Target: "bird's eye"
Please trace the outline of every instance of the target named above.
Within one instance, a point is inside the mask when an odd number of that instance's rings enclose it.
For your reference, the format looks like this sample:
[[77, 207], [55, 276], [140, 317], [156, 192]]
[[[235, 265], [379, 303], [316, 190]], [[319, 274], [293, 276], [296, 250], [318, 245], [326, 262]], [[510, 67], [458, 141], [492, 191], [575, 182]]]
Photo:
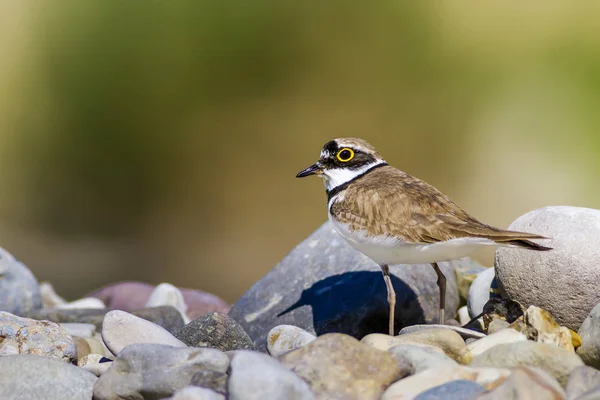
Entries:
[[352, 149], [348, 148], [344, 148], [339, 151], [338, 152], [336, 156], [339, 161], [343, 162], [347, 162], [351, 160], [354, 156], [354, 152]]

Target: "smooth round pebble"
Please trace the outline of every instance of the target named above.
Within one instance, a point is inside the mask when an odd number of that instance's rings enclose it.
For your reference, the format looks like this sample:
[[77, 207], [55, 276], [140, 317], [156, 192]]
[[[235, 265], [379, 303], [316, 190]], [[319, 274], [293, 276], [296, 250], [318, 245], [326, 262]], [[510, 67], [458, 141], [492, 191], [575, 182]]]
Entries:
[[406, 344], [399, 344], [387, 350], [397, 361], [402, 371], [402, 376], [412, 375], [423, 371], [427, 369], [442, 366], [453, 365], [457, 365], [456, 361], [445, 355], [443, 351], [436, 347], [426, 345]]
[[521, 341], [526, 341], [527, 337], [521, 333], [509, 328], [497, 332], [475, 341], [469, 344], [464, 348], [462, 350], [458, 361], [462, 364], [469, 364], [473, 358], [498, 345], [501, 344], [511, 343]]
[[513, 369], [509, 377], [496, 388], [488, 393], [480, 396], [476, 400], [522, 400], [526, 399], [539, 400], [560, 400], [565, 399], [565, 392], [555, 379], [543, 370], [533, 367], [525, 367], [521, 366]]
[[467, 300], [467, 305], [470, 317], [474, 318], [482, 313], [484, 306], [490, 298], [491, 294], [490, 291], [495, 275], [495, 269], [492, 267], [486, 269], [479, 273], [471, 285], [469, 289]]
[[267, 349], [270, 355], [276, 357], [292, 350], [298, 349], [315, 340], [316, 336], [298, 327], [291, 325], [278, 325], [269, 331], [267, 342]]
[[244, 349], [254, 349], [253, 342], [241, 326], [233, 319], [227, 315], [215, 312], [211, 312], [193, 321], [174, 332], [174, 336], [189, 346], [200, 347], [214, 347], [224, 351]]
[[158, 285], [150, 295], [144, 306], [145, 307], [171, 306], [178, 310], [182, 316], [185, 324], [187, 324], [191, 321], [187, 313], [188, 308], [181, 291], [176, 287], [168, 283], [162, 283]]

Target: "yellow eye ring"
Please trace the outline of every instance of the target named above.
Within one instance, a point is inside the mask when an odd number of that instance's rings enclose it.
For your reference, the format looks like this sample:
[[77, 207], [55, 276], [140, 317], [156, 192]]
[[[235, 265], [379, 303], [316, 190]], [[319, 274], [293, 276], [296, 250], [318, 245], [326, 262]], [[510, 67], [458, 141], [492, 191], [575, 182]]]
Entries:
[[353, 159], [355, 154], [353, 150], [349, 148], [341, 148], [336, 155], [336, 157], [339, 161], [343, 162], [347, 162]]

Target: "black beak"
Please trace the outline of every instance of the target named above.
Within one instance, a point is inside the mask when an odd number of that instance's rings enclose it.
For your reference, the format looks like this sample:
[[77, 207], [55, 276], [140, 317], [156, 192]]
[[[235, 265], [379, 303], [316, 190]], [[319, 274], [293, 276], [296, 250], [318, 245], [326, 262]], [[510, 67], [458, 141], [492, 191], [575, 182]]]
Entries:
[[317, 174], [317, 175], [322, 173], [322, 169], [317, 162], [309, 167], [304, 170], [300, 172], [295, 176], [298, 178], [306, 177], [308, 176]]

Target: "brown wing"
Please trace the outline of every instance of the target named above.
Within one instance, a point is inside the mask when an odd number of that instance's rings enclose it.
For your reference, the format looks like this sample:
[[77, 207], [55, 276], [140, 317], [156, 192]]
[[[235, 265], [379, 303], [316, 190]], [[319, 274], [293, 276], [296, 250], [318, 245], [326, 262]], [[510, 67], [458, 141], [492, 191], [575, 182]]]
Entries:
[[432, 243], [465, 237], [478, 237], [485, 238], [501, 243], [512, 244], [539, 250], [548, 249], [526, 239], [546, 239], [540, 235], [502, 230], [482, 223], [469, 215], [449, 198], [434, 187], [393, 167], [387, 166], [372, 171], [348, 186], [342, 200], [336, 201], [332, 204], [332, 211], [339, 221], [348, 224], [354, 229], [367, 229], [372, 235], [395, 235], [413, 243]]

